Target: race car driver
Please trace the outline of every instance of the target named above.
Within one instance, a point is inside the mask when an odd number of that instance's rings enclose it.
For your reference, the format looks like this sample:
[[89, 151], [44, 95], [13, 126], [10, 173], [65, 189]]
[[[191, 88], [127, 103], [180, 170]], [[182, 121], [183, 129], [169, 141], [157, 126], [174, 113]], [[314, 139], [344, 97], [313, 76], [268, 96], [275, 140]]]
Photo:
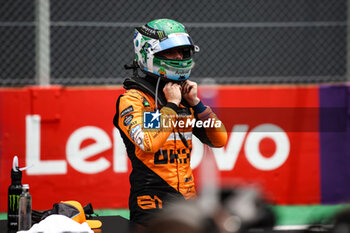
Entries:
[[[192, 133], [202, 142], [212, 147], [222, 147], [226, 144], [227, 138], [225, 127], [209, 107], [204, 105], [197, 96], [197, 83], [187, 80], [194, 65], [193, 57], [194, 53], [199, 51], [199, 47], [194, 45], [184, 26], [180, 23], [169, 19], [158, 19], [136, 28], [134, 34], [134, 41], [135, 59], [133, 64], [125, 67], [134, 69], [134, 76], [126, 79], [123, 84], [126, 92], [118, 98], [116, 106], [116, 113], [113, 120], [114, 125], [118, 128], [125, 144], [132, 167], [130, 178], [131, 189], [129, 198], [130, 220], [145, 225], [153, 213], [157, 212], [173, 200], [194, 198], [196, 194], [194, 179], [190, 165], [190, 161], [192, 146]], [[143, 76], [138, 76], [138, 70], [142, 70]]]

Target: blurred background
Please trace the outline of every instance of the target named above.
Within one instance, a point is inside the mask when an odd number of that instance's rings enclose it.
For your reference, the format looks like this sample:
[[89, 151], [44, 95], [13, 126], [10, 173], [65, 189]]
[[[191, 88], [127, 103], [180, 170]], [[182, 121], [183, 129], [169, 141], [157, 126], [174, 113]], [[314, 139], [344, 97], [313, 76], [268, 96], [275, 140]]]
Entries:
[[1, 86], [18, 86], [39, 84], [38, 75], [38, 62], [44, 58], [44, 71], [50, 74], [50, 84], [71, 85], [102, 85], [121, 84], [124, 78], [131, 74], [123, 69], [124, 64], [132, 61], [133, 57], [132, 35], [134, 27], [157, 18], [168, 18], [183, 22], [195, 43], [200, 46], [201, 52], [196, 58], [197, 67], [193, 70], [192, 78], [200, 82], [205, 78], [214, 78], [213, 82], [220, 84], [236, 84], [309, 83], [342, 82], [346, 81], [347, 15], [347, 0], [330, 1], [324, 0], [257, 0], [236, 1], [218, 0], [194, 1], [178, 0], [162, 1], [140, 0], [131, 1], [57, 0], [43, 1], [25, 0], [14, 0], [2, 2], [0, 11], [1, 49]]
[[[81, 201], [83, 205], [91, 202], [99, 214], [106, 215], [120, 214], [128, 218], [127, 202], [129, 187], [128, 179], [131, 169], [119, 134], [112, 126], [116, 98], [123, 93], [122, 81], [132, 73], [123, 67], [133, 61], [133, 29], [156, 18], [170, 18], [183, 23], [194, 41], [201, 49], [195, 56], [196, 65], [191, 74], [191, 79], [201, 84], [200, 97], [210, 106], [223, 109], [223, 119], [231, 139], [225, 149], [211, 151], [208, 156], [199, 141], [195, 141], [192, 164], [200, 185], [204, 184], [199, 172], [203, 158], [212, 155], [216, 163], [218, 182], [228, 184], [257, 183], [277, 217], [277, 225], [298, 225], [327, 222], [338, 211], [349, 207], [350, 186], [349, 109], [349, 22], [349, 2], [345, 0], [163, 0], [157, 1], [145, 0], [0, 0], [0, 207], [0, 219], [6, 219], [7, 195], [13, 156], [18, 154], [20, 166], [36, 165], [23, 173], [23, 183], [30, 183], [34, 209], [50, 209], [55, 202], [70, 199]], [[74, 157], [72, 141], [77, 145], [75, 152], [94, 144], [104, 143], [105, 147], [83, 159]], [[280, 112], [272, 111], [275, 118], [256, 112], [256, 108], [269, 109], [290, 109], [288, 117], [279, 120]], [[252, 143], [261, 126], [266, 129], [257, 144]], [[239, 116], [238, 109], [249, 108], [254, 111]], [[241, 141], [231, 135], [243, 132]], [[307, 109], [316, 115], [310, 118], [308, 113], [299, 109]], [[330, 114], [329, 109], [338, 109], [336, 115]], [[268, 132], [279, 129], [277, 136]], [[256, 154], [248, 145], [257, 147]], [[253, 158], [262, 158], [258, 164]]]

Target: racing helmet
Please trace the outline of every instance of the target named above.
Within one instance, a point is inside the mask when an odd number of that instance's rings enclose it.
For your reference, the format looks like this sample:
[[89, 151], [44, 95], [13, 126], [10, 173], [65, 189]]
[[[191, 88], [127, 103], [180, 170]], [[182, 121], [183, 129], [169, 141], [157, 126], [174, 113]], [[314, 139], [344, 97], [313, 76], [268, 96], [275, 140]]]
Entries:
[[[193, 56], [195, 52], [199, 52], [199, 47], [195, 45], [182, 24], [176, 21], [169, 19], [156, 19], [140, 27], [135, 27], [134, 39], [135, 60], [141, 70], [145, 73], [152, 76], [164, 78], [173, 81], [183, 81], [189, 78], [191, 70], [194, 66]], [[175, 48], [182, 54], [183, 59], [170, 59], [162, 55], [164, 51]]]

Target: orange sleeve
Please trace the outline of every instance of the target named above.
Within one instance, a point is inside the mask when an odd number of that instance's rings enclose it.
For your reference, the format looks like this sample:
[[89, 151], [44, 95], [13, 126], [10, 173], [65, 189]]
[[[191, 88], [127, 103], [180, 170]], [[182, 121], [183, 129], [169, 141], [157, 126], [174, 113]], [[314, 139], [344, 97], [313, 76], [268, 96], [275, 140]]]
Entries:
[[209, 119], [213, 122], [221, 122], [220, 126], [215, 124], [214, 125], [210, 124], [211, 127], [201, 128], [194, 128], [194, 134], [204, 143], [212, 147], [222, 147], [226, 145], [227, 139], [227, 133], [224, 124], [220, 121], [216, 115], [211, 109], [208, 105], [206, 108], [203, 112], [198, 114], [196, 118], [199, 120], [203, 121], [203, 122], [208, 120]]
[[[157, 152], [166, 141], [173, 130], [173, 126], [166, 129], [162, 129], [162, 127], [159, 129], [144, 129], [143, 124], [143, 115], [146, 110], [143, 104], [143, 98], [142, 94], [138, 91], [133, 91], [132, 93], [128, 92], [121, 96], [119, 102], [119, 106], [117, 106], [119, 112], [118, 121], [118, 125], [119, 127], [129, 139], [131, 141], [138, 147], [142, 150], [146, 152]], [[162, 120], [171, 120], [177, 118], [176, 112], [172, 108], [165, 106], [160, 109], [161, 117]]]

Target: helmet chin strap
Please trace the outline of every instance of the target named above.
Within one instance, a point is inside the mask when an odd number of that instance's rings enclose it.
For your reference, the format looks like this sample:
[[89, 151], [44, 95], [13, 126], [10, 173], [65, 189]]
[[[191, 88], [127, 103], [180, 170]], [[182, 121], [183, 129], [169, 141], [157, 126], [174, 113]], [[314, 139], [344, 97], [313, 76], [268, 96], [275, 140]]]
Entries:
[[[159, 85], [161, 78], [162, 77], [158, 77], [157, 84], [156, 84], [155, 99], [155, 106], [157, 112], [158, 110], [158, 91]], [[160, 147], [160, 152], [163, 157], [164, 157], [163, 152], [163, 151]]]
[[155, 99], [155, 105], [157, 112], [158, 110], [158, 91], [159, 85], [161, 78], [162, 77], [158, 77], [157, 84], [156, 84]]

